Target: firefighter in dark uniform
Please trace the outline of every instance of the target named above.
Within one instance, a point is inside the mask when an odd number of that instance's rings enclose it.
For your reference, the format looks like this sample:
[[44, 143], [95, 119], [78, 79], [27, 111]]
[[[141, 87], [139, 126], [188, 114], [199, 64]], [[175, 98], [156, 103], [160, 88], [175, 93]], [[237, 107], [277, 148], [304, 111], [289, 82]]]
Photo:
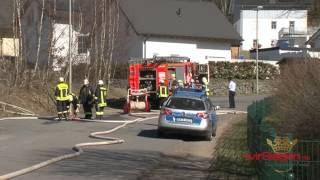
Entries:
[[89, 84], [89, 80], [87, 79], [84, 80], [84, 85], [81, 87], [80, 92], [79, 99], [80, 97], [80, 102], [83, 106], [84, 113], [85, 115], [85, 119], [91, 119], [92, 115], [92, 111], [94, 100], [94, 94], [92, 88]]
[[96, 115], [96, 119], [102, 119], [102, 118], [104, 114], [104, 109], [107, 105], [106, 98], [107, 94], [107, 90], [104, 86], [104, 82], [101, 80], [99, 80], [98, 83], [98, 85], [95, 91], [95, 101]]
[[77, 113], [79, 112], [80, 105], [78, 97], [74, 94], [76, 93], [73, 93], [69, 94], [69, 102], [68, 106], [69, 106], [68, 108], [71, 115], [75, 115], [72, 117], [77, 117]]
[[159, 89], [158, 96], [159, 102], [158, 100], [159, 104], [159, 107], [162, 106], [163, 102], [165, 101], [168, 96], [168, 90], [167, 86], [164, 85], [164, 81], [162, 80], [161, 79]]
[[60, 119], [61, 121], [63, 116], [67, 121], [67, 119], [68, 108], [67, 107], [69, 99], [68, 94], [69, 89], [68, 84], [65, 83], [63, 77], [61, 77], [59, 78], [59, 82], [57, 85], [55, 89], [55, 96], [57, 109], [59, 121]]

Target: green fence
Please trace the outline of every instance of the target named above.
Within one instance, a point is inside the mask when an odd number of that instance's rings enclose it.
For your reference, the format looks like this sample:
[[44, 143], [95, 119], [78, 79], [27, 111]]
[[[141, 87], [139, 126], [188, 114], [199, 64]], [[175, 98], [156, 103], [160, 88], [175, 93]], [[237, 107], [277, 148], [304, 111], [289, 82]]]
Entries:
[[[284, 160], [280, 161], [268, 158], [268, 155], [273, 155], [277, 154], [278, 150], [287, 148], [287, 146], [278, 146], [281, 144], [279, 142], [285, 141], [287, 139], [290, 143], [292, 140], [291, 136], [285, 139], [280, 139], [277, 137], [276, 130], [269, 124], [263, 120], [271, 114], [271, 98], [268, 98], [261, 101], [252, 103], [248, 108], [248, 124], [247, 135], [248, 145], [250, 152], [255, 158], [255, 165], [256, 171], [260, 180], [286, 180], [293, 179], [293, 162], [288, 160]], [[292, 148], [288, 148], [288, 152], [289, 154]]]

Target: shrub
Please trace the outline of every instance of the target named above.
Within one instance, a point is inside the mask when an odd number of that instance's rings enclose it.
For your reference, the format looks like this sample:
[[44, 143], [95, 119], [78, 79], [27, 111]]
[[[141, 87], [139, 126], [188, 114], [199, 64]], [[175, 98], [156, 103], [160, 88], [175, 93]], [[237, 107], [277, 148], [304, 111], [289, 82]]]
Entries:
[[[218, 78], [227, 79], [228, 77], [232, 77], [236, 79], [255, 79], [256, 77], [256, 63], [254, 62], [239, 62], [235, 63], [225, 62], [211, 62], [209, 63], [210, 73], [210, 78]], [[259, 63], [259, 79], [275, 79], [278, 75], [279, 73], [278, 68], [270, 64], [263, 63]]]
[[320, 60], [309, 60], [307, 61], [303, 61], [300, 63], [296, 63], [288, 64], [281, 68], [281, 77], [276, 87], [275, 97], [276, 101], [276, 110], [281, 122], [280, 126], [281, 126], [283, 131], [288, 132], [294, 133], [298, 138], [305, 139], [320, 139], [320, 132], [319, 130], [320, 124]]

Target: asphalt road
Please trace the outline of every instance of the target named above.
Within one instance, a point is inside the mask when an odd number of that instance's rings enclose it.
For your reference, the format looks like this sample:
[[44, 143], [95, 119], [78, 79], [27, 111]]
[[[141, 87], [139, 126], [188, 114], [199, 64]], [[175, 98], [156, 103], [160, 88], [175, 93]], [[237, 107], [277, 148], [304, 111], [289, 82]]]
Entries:
[[[120, 137], [126, 140], [124, 144], [86, 148], [83, 154], [75, 158], [62, 161], [56, 163], [28, 174], [15, 178], [25, 180], [44, 179], [48, 180], [65, 179], [77, 180], [92, 179], [207, 179], [210, 172], [208, 169], [210, 167], [212, 154], [214, 149], [215, 141], [210, 142], [204, 141], [197, 137], [193, 137], [172, 134], [164, 138], [160, 138], [156, 136], [157, 120], [153, 119], [148, 121], [132, 124], [111, 134], [111, 136]], [[84, 142], [101, 141], [87, 137], [92, 132], [110, 130], [118, 124], [106, 123], [94, 123], [71, 121], [73, 122], [57, 122], [46, 120], [9, 120], [0, 122], [0, 174], [4, 174], [24, 168], [29, 166], [63, 154], [72, 152], [73, 145], [79, 143]], [[218, 135], [227, 128], [227, 124], [234, 119], [237, 115], [225, 115], [219, 116]], [[236, 101], [238, 105], [237, 109], [244, 110], [249, 103], [256, 99], [261, 99], [261, 97], [237, 97]], [[105, 119], [126, 120], [135, 118], [112, 111], [114, 115], [105, 117]], [[227, 97], [221, 97], [217, 98], [213, 98], [213, 102], [223, 107], [227, 104]]]

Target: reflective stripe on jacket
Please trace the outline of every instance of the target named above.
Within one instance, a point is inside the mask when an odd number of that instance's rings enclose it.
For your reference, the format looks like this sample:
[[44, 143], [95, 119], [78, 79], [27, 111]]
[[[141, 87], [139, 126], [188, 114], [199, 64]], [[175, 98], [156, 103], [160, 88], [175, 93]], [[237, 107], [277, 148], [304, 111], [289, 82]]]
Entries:
[[56, 100], [61, 101], [68, 101], [69, 99], [68, 92], [68, 88], [69, 88], [67, 84], [65, 83], [59, 83], [56, 87], [55, 94]]
[[159, 97], [168, 97], [168, 91], [166, 86], [160, 86], [159, 89]]
[[97, 87], [95, 94], [95, 97], [98, 103], [99, 108], [100, 107], [104, 107], [107, 106], [106, 98], [107, 94], [107, 89], [104, 87], [99, 87], [101, 86]]

